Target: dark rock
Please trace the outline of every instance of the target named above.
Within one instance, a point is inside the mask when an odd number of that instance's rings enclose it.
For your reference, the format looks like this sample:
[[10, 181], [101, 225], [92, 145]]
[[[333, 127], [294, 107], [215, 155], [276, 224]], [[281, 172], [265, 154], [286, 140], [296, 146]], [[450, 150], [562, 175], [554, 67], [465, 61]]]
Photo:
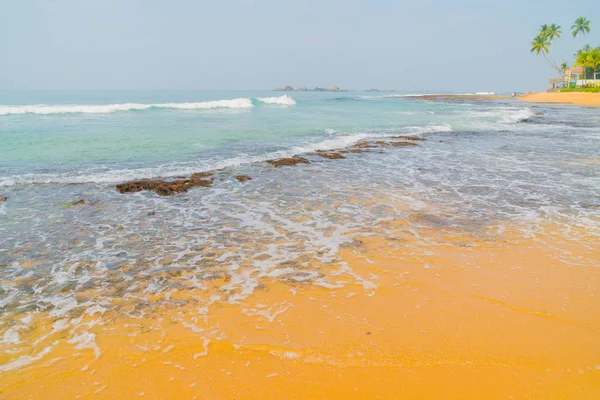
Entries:
[[266, 162], [274, 166], [274, 167], [289, 166], [293, 166], [301, 163], [308, 164], [309, 162], [306, 158], [300, 157], [294, 156], [296, 157], [278, 159], [276, 160], [267, 160]]
[[128, 193], [137, 192], [145, 190], [150, 190], [154, 191], [161, 196], [166, 196], [178, 193], [187, 192], [188, 189], [195, 187], [212, 187], [212, 181], [199, 179], [183, 179], [181, 180], [170, 181], [158, 180], [142, 180], [132, 181], [117, 185], [116, 188], [119, 193]]
[[203, 172], [199, 173], [195, 173], [191, 175], [191, 179], [199, 179], [209, 177], [213, 175], [213, 172]]
[[148, 212], [147, 215], [150, 216], [154, 216], [155, 214], [155, 213], [153, 210], [152, 212]]
[[355, 148], [364, 149], [372, 148], [376, 148], [379, 147], [369, 142], [359, 142], [354, 146]]
[[391, 138], [400, 139], [416, 141], [423, 141], [427, 140], [427, 139], [417, 136], [412, 136], [409, 135], [405, 136], [394, 136]]
[[404, 147], [413, 146], [417, 146], [417, 144], [416, 143], [408, 142], [395, 142], [391, 144], [391, 145], [395, 147]]
[[247, 175], [236, 175], [235, 177], [239, 182], [243, 183], [247, 181], [252, 180], [252, 177], [251, 177]]
[[330, 159], [345, 159], [346, 157], [341, 154], [339, 153], [341, 152], [323, 152], [319, 151], [314, 154], [315, 155], [323, 158]]
[[72, 206], [85, 204], [85, 200], [84, 199], [80, 199], [74, 202], [70, 204], [72, 205]]

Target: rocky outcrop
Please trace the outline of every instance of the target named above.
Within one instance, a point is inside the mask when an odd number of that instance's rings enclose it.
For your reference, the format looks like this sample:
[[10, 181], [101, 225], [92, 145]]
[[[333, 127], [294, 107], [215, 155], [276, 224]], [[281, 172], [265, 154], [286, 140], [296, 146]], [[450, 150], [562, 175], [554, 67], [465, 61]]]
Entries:
[[252, 177], [251, 177], [247, 175], [236, 175], [235, 178], [236, 179], [240, 182], [243, 183], [252, 180]]
[[[131, 181], [116, 185], [116, 190], [120, 193], [131, 193], [149, 190], [154, 192], [161, 196], [167, 196], [178, 193], [183, 193], [194, 187], [211, 187], [216, 178], [222, 180], [223, 175], [230, 175], [227, 171], [218, 172], [214, 178], [215, 171], [193, 173], [189, 178], [183, 177], [172, 178], [168, 180], [160, 179], [147, 179]], [[416, 141], [423, 141], [427, 139], [416, 136], [405, 135], [382, 138], [386, 140], [364, 140], [344, 149], [332, 150], [319, 150], [307, 155], [311, 157], [319, 157], [330, 160], [345, 159], [348, 154], [378, 151], [383, 148], [396, 147], [410, 147], [417, 146]], [[309, 159], [297, 155], [292, 157], [267, 160], [265, 161], [274, 167], [295, 166], [301, 164], [310, 164]], [[248, 175], [239, 174], [232, 176], [242, 184], [253, 179]], [[85, 200], [81, 199], [66, 206], [85, 204]], [[0, 201], [5, 201], [7, 197], [0, 197]]]
[[395, 147], [402, 147], [417, 146], [417, 144], [412, 142], [394, 142], [390, 144]]
[[146, 190], [151, 190], [162, 196], [168, 196], [177, 193], [187, 192], [188, 189], [195, 187], [208, 187], [212, 186], [212, 180], [197, 179], [191, 178], [189, 179], [183, 179], [171, 181], [159, 180], [140, 180], [132, 181], [117, 185], [116, 188], [119, 193], [129, 193], [138, 192]]
[[347, 92], [350, 90], [346, 89], [343, 89], [336, 86], [331, 86], [325, 89], [324, 90], [324, 91], [331, 92]]
[[333, 152], [317, 151], [317, 152], [313, 154], [313, 155], [328, 159], [345, 159], [346, 157], [342, 154], [339, 152]]
[[292, 86], [286, 85], [274, 89], [274, 91], [292, 91], [295, 89]]
[[412, 136], [409, 135], [405, 136], [396, 136], [390, 137], [396, 139], [400, 139], [416, 141], [426, 141], [427, 139], [417, 136]]
[[266, 162], [270, 164], [275, 167], [289, 166], [293, 166], [299, 164], [308, 164], [309, 160], [305, 158], [296, 156], [294, 157], [288, 158], [284, 158], [273, 160], [267, 160]]
[[210, 177], [213, 175], [213, 172], [202, 172], [198, 173], [193, 173], [190, 178], [193, 179], [200, 179]]

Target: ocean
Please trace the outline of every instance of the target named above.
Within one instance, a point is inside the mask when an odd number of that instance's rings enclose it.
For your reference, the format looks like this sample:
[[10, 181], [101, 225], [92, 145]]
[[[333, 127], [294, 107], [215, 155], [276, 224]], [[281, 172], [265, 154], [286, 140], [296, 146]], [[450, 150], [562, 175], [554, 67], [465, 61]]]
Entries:
[[[135, 319], [149, 318], [165, 308], [194, 306], [184, 319], [188, 325], [199, 316], [210, 318], [213, 307], [237, 304], [244, 315], [267, 315], [272, 323], [279, 313], [246, 308], [248, 299], [274, 281], [296, 290], [302, 285], [337, 291], [350, 281], [370, 295], [379, 287], [374, 276], [357, 273], [339, 253], [368, 237], [391, 237], [399, 228], [432, 252], [445, 240], [426, 239], [426, 232], [450, 231], [483, 240], [497, 239], [509, 230], [526, 239], [556, 231], [564, 241], [584, 240], [593, 250], [600, 238], [600, 109], [526, 103], [518, 100], [463, 97], [437, 100], [397, 93], [363, 92], [172, 91], [130, 92], [0, 92], [0, 198], [0, 244], [0, 371], [16, 371], [52, 359], [53, 351], [88, 351], [97, 358], [105, 350], [93, 330], [110, 323], [116, 314]], [[119, 194], [115, 185], [138, 179], [181, 179], [198, 172], [213, 172], [213, 184], [165, 197], [151, 191]], [[274, 168], [266, 160], [303, 156], [309, 163]], [[197, 336], [212, 340], [228, 338], [227, 330], [213, 326]], [[320, 150], [342, 151], [343, 159], [329, 159], [314, 154]], [[414, 136], [410, 146], [390, 146], [400, 136]], [[351, 153], [360, 143], [382, 143]], [[210, 282], [222, 281], [217, 292], [206, 289]], [[186, 291], [195, 295], [178, 297], [171, 293]], [[248, 175], [252, 180], [239, 182], [236, 175]], [[560, 253], [576, 269], [577, 262]], [[598, 268], [600, 260], [588, 260]], [[405, 220], [401, 229], [394, 221]]]

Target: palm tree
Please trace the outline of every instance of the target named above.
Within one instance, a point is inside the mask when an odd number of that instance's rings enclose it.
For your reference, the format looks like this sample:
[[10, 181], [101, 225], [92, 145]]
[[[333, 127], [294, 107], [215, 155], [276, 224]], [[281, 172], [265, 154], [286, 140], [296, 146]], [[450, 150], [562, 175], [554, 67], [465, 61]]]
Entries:
[[555, 24], [551, 24], [551, 25], [546, 27], [545, 32], [544, 30], [547, 39], [551, 42], [552, 42], [556, 39], [560, 39], [562, 33], [561, 26]]
[[579, 66], [583, 68], [582, 84], [586, 85], [585, 84], [587, 67], [589, 66], [588, 56], [590, 55], [590, 52], [587, 52], [581, 51], [577, 56], [574, 66]]
[[551, 43], [547, 35], [540, 31], [540, 34], [534, 38], [531, 44], [532, 47], [530, 53], [536, 53], [536, 55], [542, 55], [548, 64], [562, 76], [563, 76], [563, 73], [559, 67], [554, 63], [548, 59], [546, 55], [549, 51], [549, 47]]
[[571, 28], [573, 37], [576, 37], [577, 35], [581, 35], [582, 37], [586, 34], [590, 32], [590, 22], [587, 18], [583, 17], [579, 17], [572, 26]]
[[600, 65], [600, 48], [596, 48], [594, 49], [588, 53], [587, 59], [587, 63], [589, 67], [593, 69], [593, 78], [595, 81], [596, 77], [596, 72], [598, 68]]
[[564, 76], [564, 69], [562, 69], [552, 60], [548, 59], [547, 55], [549, 52], [549, 48], [554, 40], [560, 38], [562, 33], [560, 25], [554, 24], [548, 25], [543, 23], [540, 28], [538, 35], [533, 39], [531, 53], [535, 52], [538, 56], [541, 53], [548, 64], [562, 76]]
[[537, 56], [541, 53], [545, 58], [545, 54], [549, 51], [548, 47], [552, 44], [548, 40], [546, 36], [539, 35], [534, 38], [534, 39], [531, 44], [532, 47], [530, 52], [532, 53], [536, 53]]
[[592, 48], [589, 44], [585, 44], [581, 49], [577, 50], [577, 52], [573, 55], [577, 58], [578, 57], [580, 53], [585, 52], [589, 52], [593, 49]]

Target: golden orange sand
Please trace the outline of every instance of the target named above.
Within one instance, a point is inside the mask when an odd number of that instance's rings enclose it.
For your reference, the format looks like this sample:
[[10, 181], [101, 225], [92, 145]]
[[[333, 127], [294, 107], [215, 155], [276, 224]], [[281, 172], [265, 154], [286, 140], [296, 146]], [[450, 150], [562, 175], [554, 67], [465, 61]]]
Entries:
[[[423, 228], [417, 233], [400, 220], [387, 233], [363, 238], [339, 251], [352, 273], [323, 265], [318, 272], [328, 275], [338, 274], [338, 289], [262, 278], [261, 288], [237, 304], [215, 303], [201, 316], [192, 299], [220, 293], [228, 281], [215, 279], [205, 291], [169, 292], [173, 306], [164, 306], [145, 318], [129, 318], [122, 311], [108, 311], [102, 318], [105, 323], [91, 327], [102, 355], [96, 358], [92, 349], [75, 349], [64, 340], [42, 359], [24, 368], [0, 373], [0, 399], [133, 399], [526, 399], [600, 399], [600, 245], [597, 237], [585, 230], [570, 226], [568, 240], [561, 227], [545, 227], [547, 234], [524, 236], [513, 227], [495, 235], [474, 237], [445, 229]], [[38, 320], [29, 340], [49, 331], [49, 321]], [[7, 357], [0, 355], [0, 364], [5, 364]]]
[[541, 92], [527, 95], [521, 96], [519, 98], [526, 101], [549, 103], [557, 103], [572, 104], [586, 106], [600, 106], [600, 93], [573, 92], [561, 93], [555, 93]]

